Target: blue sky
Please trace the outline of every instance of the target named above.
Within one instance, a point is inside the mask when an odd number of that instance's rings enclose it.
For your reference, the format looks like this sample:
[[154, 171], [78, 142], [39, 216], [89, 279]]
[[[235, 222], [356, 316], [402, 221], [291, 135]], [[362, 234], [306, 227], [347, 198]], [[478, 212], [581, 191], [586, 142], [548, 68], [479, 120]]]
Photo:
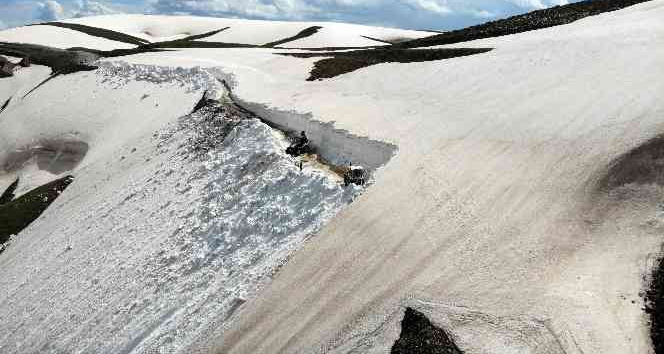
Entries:
[[196, 15], [261, 19], [298, 20], [315, 20], [336, 21], [416, 29], [446, 30], [463, 27], [534, 10], [561, 4], [566, 4], [569, 0], [316, 0], [95, 0], [0, 0], [0, 28], [19, 26], [24, 24], [68, 18], [113, 13], [189, 14]]

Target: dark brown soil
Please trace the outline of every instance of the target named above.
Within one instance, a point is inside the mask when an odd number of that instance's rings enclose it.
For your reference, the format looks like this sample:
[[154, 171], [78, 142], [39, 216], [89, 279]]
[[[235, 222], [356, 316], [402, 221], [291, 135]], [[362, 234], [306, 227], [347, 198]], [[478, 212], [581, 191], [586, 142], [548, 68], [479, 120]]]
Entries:
[[443, 33], [432, 36], [400, 43], [394, 45], [404, 48], [416, 48], [458, 43], [479, 39], [495, 37], [513, 34], [545, 28], [572, 23], [583, 18], [621, 9], [652, 0], [587, 0], [566, 5], [558, 6], [533, 12], [462, 29]]
[[382, 49], [375, 49], [344, 52], [288, 53], [277, 53], [281, 55], [288, 55], [301, 58], [322, 57], [331, 57], [316, 62], [314, 67], [311, 71], [308, 81], [334, 77], [366, 67], [378, 64], [391, 62], [404, 63], [420, 62], [440, 60], [483, 53], [490, 51], [490, 48], [466, 48], [444, 49]]
[[661, 259], [658, 268], [654, 271], [651, 285], [646, 295], [646, 312], [650, 317], [650, 334], [654, 349], [656, 354], [660, 354], [664, 353], [664, 259]]
[[628, 184], [632, 183], [641, 184], [655, 184], [664, 185], [664, 136], [658, 136], [618, 158], [610, 165], [607, 173], [600, 181], [599, 187], [604, 190], [608, 190]]
[[265, 44], [261, 47], [267, 47], [269, 48], [274, 47], [290, 42], [316, 34], [319, 30], [324, 28], [319, 26], [313, 26], [303, 30], [297, 34], [293, 36], [276, 41]]
[[450, 338], [444, 330], [434, 326], [424, 314], [407, 307], [402, 323], [402, 330], [400, 336], [392, 347], [391, 352], [393, 354], [462, 354], [462, 352]]
[[48, 23], [34, 24], [37, 25], [46, 25], [70, 29], [84, 33], [92, 36], [99, 37], [115, 41], [136, 45], [141, 45], [149, 42], [144, 39], [136, 37], [123, 33], [106, 29], [73, 23], [55, 22], [46, 22]]
[[41, 215], [48, 207], [73, 181], [73, 176], [67, 176], [37, 188], [20, 197], [5, 204], [0, 205], [0, 243], [5, 243], [11, 235], [16, 235]]

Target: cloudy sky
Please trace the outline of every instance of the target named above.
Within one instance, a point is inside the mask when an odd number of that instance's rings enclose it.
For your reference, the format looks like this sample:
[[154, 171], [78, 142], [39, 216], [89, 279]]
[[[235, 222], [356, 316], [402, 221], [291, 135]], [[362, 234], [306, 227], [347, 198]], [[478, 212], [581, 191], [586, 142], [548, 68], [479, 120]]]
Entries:
[[415, 29], [448, 30], [462, 27], [533, 10], [571, 2], [577, 0], [97, 0], [0, 0], [0, 28], [12, 27], [26, 24], [67, 18], [116, 13], [184, 14], [261, 19], [298, 20], [318, 20], [347, 22]]

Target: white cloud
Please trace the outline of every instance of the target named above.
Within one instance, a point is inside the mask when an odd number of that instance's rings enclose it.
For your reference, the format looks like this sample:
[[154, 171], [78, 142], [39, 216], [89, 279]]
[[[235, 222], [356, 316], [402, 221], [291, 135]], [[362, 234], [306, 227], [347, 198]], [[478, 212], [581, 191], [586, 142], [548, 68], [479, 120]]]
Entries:
[[438, 14], [447, 14], [453, 12], [447, 5], [446, 1], [424, 0], [407, 0], [403, 2], [409, 3], [420, 8], [422, 10], [427, 11]]
[[77, 3], [77, 10], [75, 8], [73, 17], [82, 17], [102, 15], [115, 14], [119, 13], [119, 12], [99, 2], [86, 0], [78, 0]]
[[342, 20], [366, 18], [365, 22], [355, 20], [355, 22], [379, 23], [381, 18], [392, 17], [396, 18], [409, 15], [403, 11], [417, 14], [421, 16], [441, 16], [454, 12], [447, 4], [447, 0], [397, 0], [393, 1], [369, 0], [150, 0], [151, 13], [183, 13], [203, 15], [293, 20], [306, 19], [316, 20], [327, 19], [344, 21]]
[[487, 19], [496, 17], [496, 14], [486, 10], [473, 10], [469, 12], [471, 16], [475, 17], [473, 18], [483, 19]]
[[58, 20], [63, 18], [65, 13], [63, 8], [61, 4], [54, 0], [47, 0], [47, 1], [39, 3], [37, 13], [37, 19], [45, 21], [51, 21]]
[[0, 21], [0, 30], [2, 30], [8, 28], [8, 27], [1, 19]]
[[[270, 1], [260, 0], [159, 0], [152, 2], [152, 8], [153, 12], [162, 13], [180, 13], [201, 14], [242, 16], [256, 18], [281, 18], [294, 19], [301, 18], [311, 13], [315, 13], [329, 5], [334, 6], [335, 1], [321, 0], [274, 0]], [[309, 4], [309, 2], [318, 2], [320, 6], [316, 6], [316, 4]]]
[[404, 28], [445, 30], [464, 27], [480, 23], [490, 19], [502, 18], [527, 11], [574, 2], [579, 0], [0, 0], [0, 17], [9, 27], [39, 21], [50, 21], [70, 17], [81, 17], [125, 12], [132, 13], [179, 14], [279, 20], [337, 21], [400, 27]]
[[480, 23], [489, 19], [502, 18], [515, 14], [562, 4], [575, 0], [214, 0], [213, 0], [147, 0], [148, 12], [160, 14], [182, 14], [279, 20], [327, 20], [420, 29], [444, 29], [459, 28]]
[[528, 9], [542, 9], [558, 5], [565, 5], [570, 2], [567, 0], [549, 0], [545, 1], [541, 0], [507, 0], [511, 3], [521, 8]]

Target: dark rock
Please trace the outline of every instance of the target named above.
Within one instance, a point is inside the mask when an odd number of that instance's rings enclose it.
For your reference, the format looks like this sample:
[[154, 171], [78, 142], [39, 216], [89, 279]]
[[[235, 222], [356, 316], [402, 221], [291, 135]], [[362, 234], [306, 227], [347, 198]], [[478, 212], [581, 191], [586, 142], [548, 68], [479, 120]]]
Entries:
[[425, 315], [411, 308], [407, 308], [402, 323], [402, 329], [400, 337], [394, 344], [391, 350], [391, 354], [462, 354], [462, 352], [450, 338], [444, 330], [434, 326]]
[[0, 205], [8, 203], [13, 199], [15, 195], [14, 193], [18, 186], [19, 182], [19, 178], [16, 178], [16, 179], [4, 192], [0, 197]]
[[4, 78], [13, 76], [14, 66], [11, 62], [5, 62], [4, 64], [0, 64], [0, 78]]
[[9, 98], [4, 102], [2, 106], [0, 106], [0, 113], [2, 113], [8, 106], [11, 101], [12, 98], [11, 97]]
[[650, 316], [650, 334], [654, 349], [656, 354], [664, 354], [664, 259], [662, 259], [653, 274], [650, 288], [645, 295], [645, 312]]
[[313, 35], [317, 33], [317, 32], [324, 27], [318, 26], [313, 26], [303, 30], [297, 34], [291, 37], [286, 38], [276, 41], [268, 43], [262, 46], [270, 48], [300, 39], [308, 37]]
[[67, 176], [37, 188], [18, 198], [8, 203], [0, 205], [0, 243], [6, 243], [11, 235], [16, 235], [20, 232], [41, 215], [48, 207], [73, 181], [73, 176]]
[[19, 63], [18, 65], [22, 67], [30, 67], [31, 65], [31, 64], [30, 60], [28, 56], [25, 56]]
[[421, 62], [441, 60], [484, 53], [493, 50], [490, 48], [455, 48], [433, 49], [398, 49], [389, 47], [373, 49], [339, 52], [290, 53], [278, 53], [278, 54], [302, 58], [321, 57], [327, 57], [314, 64], [314, 68], [310, 71], [310, 76], [307, 80], [312, 81], [324, 78], [330, 78], [357, 70], [358, 69], [382, 63], [404, 63]]

